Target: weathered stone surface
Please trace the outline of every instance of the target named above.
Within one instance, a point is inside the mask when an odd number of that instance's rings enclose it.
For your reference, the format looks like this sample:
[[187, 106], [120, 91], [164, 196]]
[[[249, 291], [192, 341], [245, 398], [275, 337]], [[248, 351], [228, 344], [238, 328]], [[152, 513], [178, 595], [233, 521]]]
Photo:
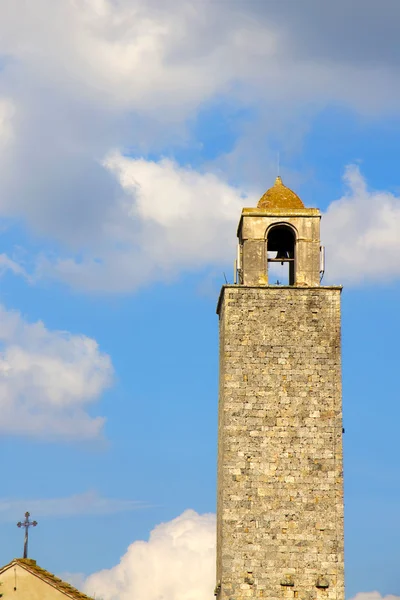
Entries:
[[247, 286], [254, 285], [268, 285], [267, 237], [270, 229], [278, 225], [287, 225], [293, 230], [296, 239], [295, 262], [295, 285], [300, 286], [318, 286], [320, 282], [320, 210], [311, 208], [276, 210], [271, 213], [263, 212], [258, 209], [244, 208], [242, 213], [238, 228], [239, 245], [242, 262], [242, 268], [239, 282]]
[[219, 417], [217, 581], [218, 598], [233, 600], [252, 598], [344, 599], [342, 433], [340, 329], [340, 288], [314, 287], [268, 287], [224, 286], [219, 305], [220, 327], [220, 394]]

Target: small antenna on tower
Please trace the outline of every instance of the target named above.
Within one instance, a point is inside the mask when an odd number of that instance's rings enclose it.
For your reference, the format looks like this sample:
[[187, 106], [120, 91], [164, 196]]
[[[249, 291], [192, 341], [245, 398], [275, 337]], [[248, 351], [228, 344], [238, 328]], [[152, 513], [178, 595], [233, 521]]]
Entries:
[[277, 175], [279, 178], [280, 174], [280, 151], [278, 151], [277, 154]]

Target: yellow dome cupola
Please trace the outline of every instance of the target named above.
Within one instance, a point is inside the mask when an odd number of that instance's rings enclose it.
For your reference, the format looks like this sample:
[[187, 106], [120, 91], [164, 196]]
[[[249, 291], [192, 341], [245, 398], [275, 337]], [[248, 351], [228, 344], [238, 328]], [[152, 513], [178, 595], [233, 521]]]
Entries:
[[256, 208], [263, 210], [288, 209], [293, 209], [304, 208], [304, 205], [301, 199], [290, 189], [283, 184], [281, 177], [277, 176], [275, 183], [270, 189], [268, 189], [260, 199]]

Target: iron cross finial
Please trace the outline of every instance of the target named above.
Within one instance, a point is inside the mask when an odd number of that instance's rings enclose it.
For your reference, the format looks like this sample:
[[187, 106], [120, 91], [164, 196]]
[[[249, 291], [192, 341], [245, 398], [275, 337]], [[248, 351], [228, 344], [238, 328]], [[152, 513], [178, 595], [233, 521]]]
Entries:
[[34, 527], [38, 524], [37, 521], [30, 521], [29, 516], [30, 518], [30, 513], [26, 511], [25, 515], [25, 519], [22, 523], [21, 521], [17, 523], [18, 528], [24, 527], [25, 529], [24, 544], [24, 553], [23, 558], [27, 558], [28, 550], [28, 531], [30, 526]]

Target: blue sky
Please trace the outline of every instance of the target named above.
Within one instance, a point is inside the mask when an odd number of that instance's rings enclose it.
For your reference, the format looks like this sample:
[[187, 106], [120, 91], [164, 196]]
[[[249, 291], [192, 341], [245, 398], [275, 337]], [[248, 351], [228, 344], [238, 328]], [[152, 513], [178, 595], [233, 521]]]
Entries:
[[[22, 552], [23, 537], [15, 524], [28, 509], [39, 522], [30, 539], [30, 554], [43, 567], [111, 600], [167, 598], [171, 600], [201, 600], [214, 586], [213, 564], [218, 360], [218, 325], [215, 308], [224, 273], [231, 282], [237, 224], [242, 206], [253, 206], [276, 177], [278, 152], [282, 179], [309, 205], [323, 210], [322, 241], [327, 247], [326, 283], [343, 284], [343, 389], [345, 436], [346, 597], [373, 600], [389, 594], [400, 596], [398, 503], [400, 474], [397, 424], [400, 417], [398, 394], [400, 267], [400, 82], [398, 74], [399, 49], [395, 27], [400, 15], [397, 2], [338, 1], [332, 6], [307, 0], [301, 3], [218, 2], [115, 0], [38, 0], [30, 7], [20, 0], [5, 0], [0, 9], [0, 217], [1, 221], [0, 402], [0, 440], [3, 490], [0, 495], [0, 562], [4, 564]], [[187, 572], [195, 573], [187, 589], [182, 582]], [[149, 578], [158, 584], [149, 590]]]

